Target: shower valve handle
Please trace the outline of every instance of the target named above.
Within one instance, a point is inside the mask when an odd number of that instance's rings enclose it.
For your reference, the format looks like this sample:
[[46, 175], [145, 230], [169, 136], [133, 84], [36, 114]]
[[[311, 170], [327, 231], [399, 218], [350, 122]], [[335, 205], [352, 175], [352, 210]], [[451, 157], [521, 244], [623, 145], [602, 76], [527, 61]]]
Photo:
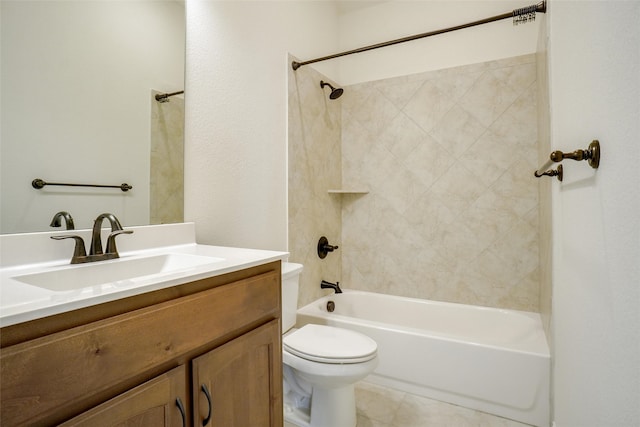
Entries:
[[317, 251], [318, 255], [322, 260], [326, 257], [329, 252], [333, 252], [334, 250], [338, 249], [338, 245], [330, 245], [327, 238], [323, 235], [318, 242], [317, 247]]

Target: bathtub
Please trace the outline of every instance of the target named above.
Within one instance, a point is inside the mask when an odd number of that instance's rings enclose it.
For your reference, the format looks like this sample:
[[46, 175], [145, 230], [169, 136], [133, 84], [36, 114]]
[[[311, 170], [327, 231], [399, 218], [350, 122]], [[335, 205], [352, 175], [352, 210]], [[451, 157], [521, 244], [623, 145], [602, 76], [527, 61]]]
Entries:
[[[378, 342], [379, 366], [365, 381], [434, 399], [482, 411], [536, 426], [549, 426], [550, 355], [540, 317], [537, 313], [431, 301], [358, 291], [345, 290], [343, 294], [334, 294], [317, 300], [297, 311], [297, 326], [312, 323], [342, 327], [362, 332]], [[327, 304], [330, 300], [334, 302], [335, 310], [328, 313]]]

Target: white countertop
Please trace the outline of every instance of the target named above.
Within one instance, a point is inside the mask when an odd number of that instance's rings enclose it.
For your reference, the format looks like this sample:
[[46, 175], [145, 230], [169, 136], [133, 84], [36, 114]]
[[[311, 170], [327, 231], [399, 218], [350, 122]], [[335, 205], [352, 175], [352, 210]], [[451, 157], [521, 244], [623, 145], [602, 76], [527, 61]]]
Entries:
[[[60, 245], [61, 241], [50, 240], [50, 236], [57, 234], [86, 234], [85, 231], [30, 233], [21, 238], [16, 235], [1, 236], [3, 266], [0, 270], [0, 327], [7, 326], [94, 305], [232, 272], [278, 260], [286, 260], [288, 253], [284, 252], [203, 245], [195, 243], [195, 230], [192, 223], [171, 226], [124, 227], [135, 231], [133, 235], [120, 238], [117, 245], [122, 248], [119, 259], [99, 262], [106, 265], [161, 254], [182, 254], [217, 258], [211, 263], [164, 273], [107, 283], [73, 290], [57, 291], [25, 283], [15, 277], [42, 272], [80, 268], [96, 263], [69, 265], [73, 247], [72, 239], [65, 245]], [[18, 262], [26, 256], [15, 253], [22, 246], [29, 248], [37, 262], [28, 264]], [[37, 243], [49, 250], [54, 246], [56, 252], [43, 255], [37, 248]], [[63, 248], [67, 255], [61, 259], [57, 248]], [[158, 239], [157, 232], [170, 233]]]

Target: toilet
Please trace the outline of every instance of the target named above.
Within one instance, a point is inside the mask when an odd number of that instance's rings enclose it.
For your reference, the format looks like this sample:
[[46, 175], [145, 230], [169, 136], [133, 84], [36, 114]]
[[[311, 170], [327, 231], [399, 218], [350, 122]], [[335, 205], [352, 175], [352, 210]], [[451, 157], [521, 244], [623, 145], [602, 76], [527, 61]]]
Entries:
[[356, 427], [356, 411], [354, 389], [354, 384], [371, 373], [377, 366], [377, 344], [373, 339], [355, 331], [324, 325], [308, 324], [295, 330], [299, 280], [303, 265], [293, 263], [282, 263], [282, 305], [284, 417], [286, 422], [301, 427]]

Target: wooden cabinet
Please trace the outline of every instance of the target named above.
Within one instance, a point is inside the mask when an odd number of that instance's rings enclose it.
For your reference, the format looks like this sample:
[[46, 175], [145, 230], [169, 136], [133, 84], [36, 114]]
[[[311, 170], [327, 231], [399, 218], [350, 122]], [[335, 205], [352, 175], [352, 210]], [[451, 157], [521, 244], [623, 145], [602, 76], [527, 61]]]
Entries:
[[[282, 426], [282, 403], [280, 309], [280, 261], [167, 289], [2, 329], [2, 348], [0, 352], [0, 422], [2, 426], [63, 424], [73, 426], [164, 426], [201, 425], [210, 407], [201, 386], [205, 385], [211, 396], [211, 425], [228, 427], [253, 425], [277, 427]], [[184, 422], [178, 403], [178, 398], [185, 410]]]
[[67, 421], [60, 425], [64, 427], [107, 427], [111, 426], [128, 427], [150, 426], [167, 427], [180, 427], [186, 425], [187, 410], [184, 405], [187, 394], [185, 366], [180, 366], [114, 398]]
[[283, 414], [281, 408], [274, 410], [275, 406], [272, 402], [281, 400], [282, 377], [281, 372], [281, 349], [275, 347], [281, 332], [278, 322], [273, 322], [238, 338], [193, 360], [193, 395], [198, 397], [194, 399], [194, 412], [196, 416], [196, 425], [208, 425], [203, 422], [210, 419], [212, 427], [241, 426], [281, 426]]

